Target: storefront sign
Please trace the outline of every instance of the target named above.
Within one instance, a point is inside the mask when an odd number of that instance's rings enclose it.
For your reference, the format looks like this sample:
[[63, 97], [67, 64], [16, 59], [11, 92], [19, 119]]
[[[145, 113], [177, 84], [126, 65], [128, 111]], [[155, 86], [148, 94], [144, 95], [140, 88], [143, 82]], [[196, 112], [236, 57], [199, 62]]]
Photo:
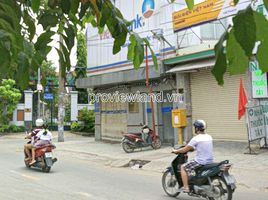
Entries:
[[173, 19], [173, 28], [174, 32], [175, 32], [194, 26], [198, 25], [218, 19], [220, 19], [234, 15], [238, 13], [238, 11], [245, 9], [251, 2], [250, 0], [240, 0], [238, 4], [234, 6], [234, 1], [232, 0], [207, 0], [203, 2], [195, 5], [191, 11], [187, 8], [184, 9], [173, 13], [172, 15]]
[[[267, 141], [268, 135], [268, 101], [267, 99], [264, 99], [260, 100], [260, 106], [261, 104], [263, 108], [264, 122], [266, 133], [266, 143], [268, 143], [268, 139]], [[264, 145], [264, 141], [262, 141], [262, 146]]]
[[249, 63], [250, 70], [252, 75], [252, 92], [253, 98], [264, 98], [268, 97], [268, 92], [267, 77], [267, 73], [262, 73], [262, 72], [259, 68], [258, 62], [257, 61], [253, 61]]
[[23, 111], [30, 113], [31, 112], [31, 108], [25, 108], [25, 110]]
[[253, 107], [247, 108], [248, 129], [248, 137], [249, 141], [253, 141], [259, 139], [264, 138], [266, 137], [266, 133], [265, 126], [264, 117], [263, 106], [255, 106]]

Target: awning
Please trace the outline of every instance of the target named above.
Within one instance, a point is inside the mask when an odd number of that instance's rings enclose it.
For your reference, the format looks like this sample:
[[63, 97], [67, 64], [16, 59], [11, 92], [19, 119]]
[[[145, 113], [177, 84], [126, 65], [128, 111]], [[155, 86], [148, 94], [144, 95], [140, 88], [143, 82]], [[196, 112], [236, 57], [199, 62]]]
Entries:
[[187, 72], [191, 72], [197, 69], [209, 67], [211, 67], [215, 65], [215, 59], [207, 59], [205, 60], [192, 62], [190, 63], [177, 65], [171, 69], [166, 72], [167, 73], [171, 73], [180, 72], [184, 73]]

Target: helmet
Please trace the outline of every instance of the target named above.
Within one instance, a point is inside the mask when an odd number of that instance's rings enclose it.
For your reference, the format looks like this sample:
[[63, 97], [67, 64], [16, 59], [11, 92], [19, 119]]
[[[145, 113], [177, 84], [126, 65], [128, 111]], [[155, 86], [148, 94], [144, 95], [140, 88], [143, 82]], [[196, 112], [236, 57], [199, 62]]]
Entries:
[[206, 122], [203, 120], [195, 120], [193, 124], [194, 127], [200, 130], [205, 130], [206, 128]]
[[44, 123], [43, 119], [39, 119], [41, 118], [37, 119], [35, 123], [36, 123], [36, 126], [40, 127], [44, 125]]
[[149, 127], [146, 125], [145, 124], [142, 128], [142, 132], [146, 134], [148, 134], [150, 131]]

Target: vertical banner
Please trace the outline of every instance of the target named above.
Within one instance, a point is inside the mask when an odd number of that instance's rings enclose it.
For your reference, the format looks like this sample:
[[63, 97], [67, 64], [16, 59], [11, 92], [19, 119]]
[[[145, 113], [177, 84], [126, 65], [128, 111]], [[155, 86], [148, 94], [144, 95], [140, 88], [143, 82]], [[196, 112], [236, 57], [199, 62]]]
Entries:
[[268, 90], [267, 77], [267, 73], [264, 73], [260, 70], [259, 65], [257, 61], [251, 61], [249, 64], [250, 72], [251, 70], [252, 84], [252, 92], [253, 98], [267, 98], [268, 96]]
[[258, 139], [265, 138], [266, 138], [265, 121], [263, 109], [263, 106], [254, 106], [252, 107], [248, 107], [247, 109], [247, 113], [248, 131], [248, 138], [250, 142]]
[[[266, 142], [268, 145], [268, 139], [267, 141], [268, 135], [268, 99], [264, 100], [266, 99], [262, 99], [260, 102], [260, 104], [263, 108], [264, 122], [266, 133]], [[265, 142], [263, 141], [261, 141], [261, 145], [263, 146]]]

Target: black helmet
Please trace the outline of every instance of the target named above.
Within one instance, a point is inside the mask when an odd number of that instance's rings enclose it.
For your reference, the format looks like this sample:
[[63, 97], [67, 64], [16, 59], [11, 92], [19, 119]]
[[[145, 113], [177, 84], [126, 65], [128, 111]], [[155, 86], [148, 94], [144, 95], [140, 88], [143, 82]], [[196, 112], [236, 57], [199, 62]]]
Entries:
[[195, 120], [193, 124], [193, 126], [199, 130], [205, 130], [206, 128], [206, 122], [203, 120]]

